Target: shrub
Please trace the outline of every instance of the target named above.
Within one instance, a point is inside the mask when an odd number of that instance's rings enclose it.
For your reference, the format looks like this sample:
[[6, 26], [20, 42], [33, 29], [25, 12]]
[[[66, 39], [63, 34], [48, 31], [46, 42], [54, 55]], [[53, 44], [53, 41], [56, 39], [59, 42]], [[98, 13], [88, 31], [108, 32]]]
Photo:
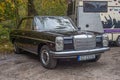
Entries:
[[11, 31], [7, 28], [3, 28], [2, 24], [1, 26], [0, 24], [0, 43], [5, 43], [9, 41], [9, 31]]
[[0, 26], [0, 54], [3, 53], [11, 53], [13, 51], [13, 47], [10, 41], [9, 40], [9, 36], [10, 28], [4, 27], [1, 25]]

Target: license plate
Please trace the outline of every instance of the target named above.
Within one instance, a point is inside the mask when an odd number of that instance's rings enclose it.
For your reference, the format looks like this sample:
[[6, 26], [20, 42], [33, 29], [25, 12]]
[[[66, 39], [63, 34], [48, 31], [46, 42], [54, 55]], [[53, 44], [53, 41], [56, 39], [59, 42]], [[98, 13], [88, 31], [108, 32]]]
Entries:
[[87, 55], [83, 56], [78, 56], [77, 59], [78, 61], [82, 61], [87, 60], [95, 59], [95, 55]]

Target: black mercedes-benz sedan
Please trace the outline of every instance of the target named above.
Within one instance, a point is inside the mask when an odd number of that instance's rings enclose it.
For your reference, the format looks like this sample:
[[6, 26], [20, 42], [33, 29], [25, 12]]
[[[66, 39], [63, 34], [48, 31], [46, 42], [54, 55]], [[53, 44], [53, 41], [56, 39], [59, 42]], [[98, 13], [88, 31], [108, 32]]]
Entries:
[[10, 39], [14, 46], [15, 52], [17, 54], [22, 52], [23, 50], [26, 51], [39, 55], [39, 58], [42, 65], [43, 66], [50, 69], [55, 68], [57, 64], [57, 60], [60, 59], [69, 59], [73, 58], [79, 61], [87, 61], [85, 60], [93, 61], [95, 62], [99, 60], [101, 56], [101, 53], [103, 53], [108, 50], [109, 50], [108, 44], [108, 40], [107, 36], [103, 34], [90, 32], [84, 31], [80, 31], [74, 24], [71, 20], [70, 18], [63, 16], [36, 16], [32, 17], [26, 17], [22, 19], [16, 29], [12, 30], [10, 34]]

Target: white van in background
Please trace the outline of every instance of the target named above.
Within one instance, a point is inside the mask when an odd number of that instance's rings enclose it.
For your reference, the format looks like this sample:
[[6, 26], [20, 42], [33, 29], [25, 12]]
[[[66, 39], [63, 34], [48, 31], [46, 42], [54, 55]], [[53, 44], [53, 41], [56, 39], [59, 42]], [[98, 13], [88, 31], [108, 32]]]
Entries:
[[68, 9], [67, 14], [75, 23], [78, 27], [79, 28], [82, 30], [90, 31], [98, 33], [104, 33], [108, 36], [109, 42], [113, 42], [117, 43], [118, 46], [120, 46], [120, 0], [67, 0], [69, 1], [68, 4]]
[[67, 15], [70, 17], [71, 17], [71, 18], [80, 29], [81, 27], [81, 30], [90, 31], [96, 32], [97, 34], [97, 32], [100, 33], [104, 33], [103, 26], [101, 22], [100, 13], [103, 12], [107, 12], [107, 8], [108, 2], [104, 0], [69, 0], [68, 7]]
[[109, 40], [112, 44], [113, 42], [118, 44], [116, 45], [119, 46], [120, 46], [120, 0], [112, 0], [108, 2], [108, 12], [106, 13], [102, 13], [100, 14], [102, 22], [104, 28], [104, 32], [108, 35], [109, 39]]

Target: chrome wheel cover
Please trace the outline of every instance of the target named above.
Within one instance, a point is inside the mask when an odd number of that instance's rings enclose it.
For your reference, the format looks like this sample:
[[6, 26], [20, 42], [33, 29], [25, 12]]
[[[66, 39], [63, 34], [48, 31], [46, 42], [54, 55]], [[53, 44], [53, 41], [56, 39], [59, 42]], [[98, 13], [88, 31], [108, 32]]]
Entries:
[[41, 55], [41, 59], [43, 64], [46, 65], [49, 63], [49, 54], [47, 50], [42, 50]]

